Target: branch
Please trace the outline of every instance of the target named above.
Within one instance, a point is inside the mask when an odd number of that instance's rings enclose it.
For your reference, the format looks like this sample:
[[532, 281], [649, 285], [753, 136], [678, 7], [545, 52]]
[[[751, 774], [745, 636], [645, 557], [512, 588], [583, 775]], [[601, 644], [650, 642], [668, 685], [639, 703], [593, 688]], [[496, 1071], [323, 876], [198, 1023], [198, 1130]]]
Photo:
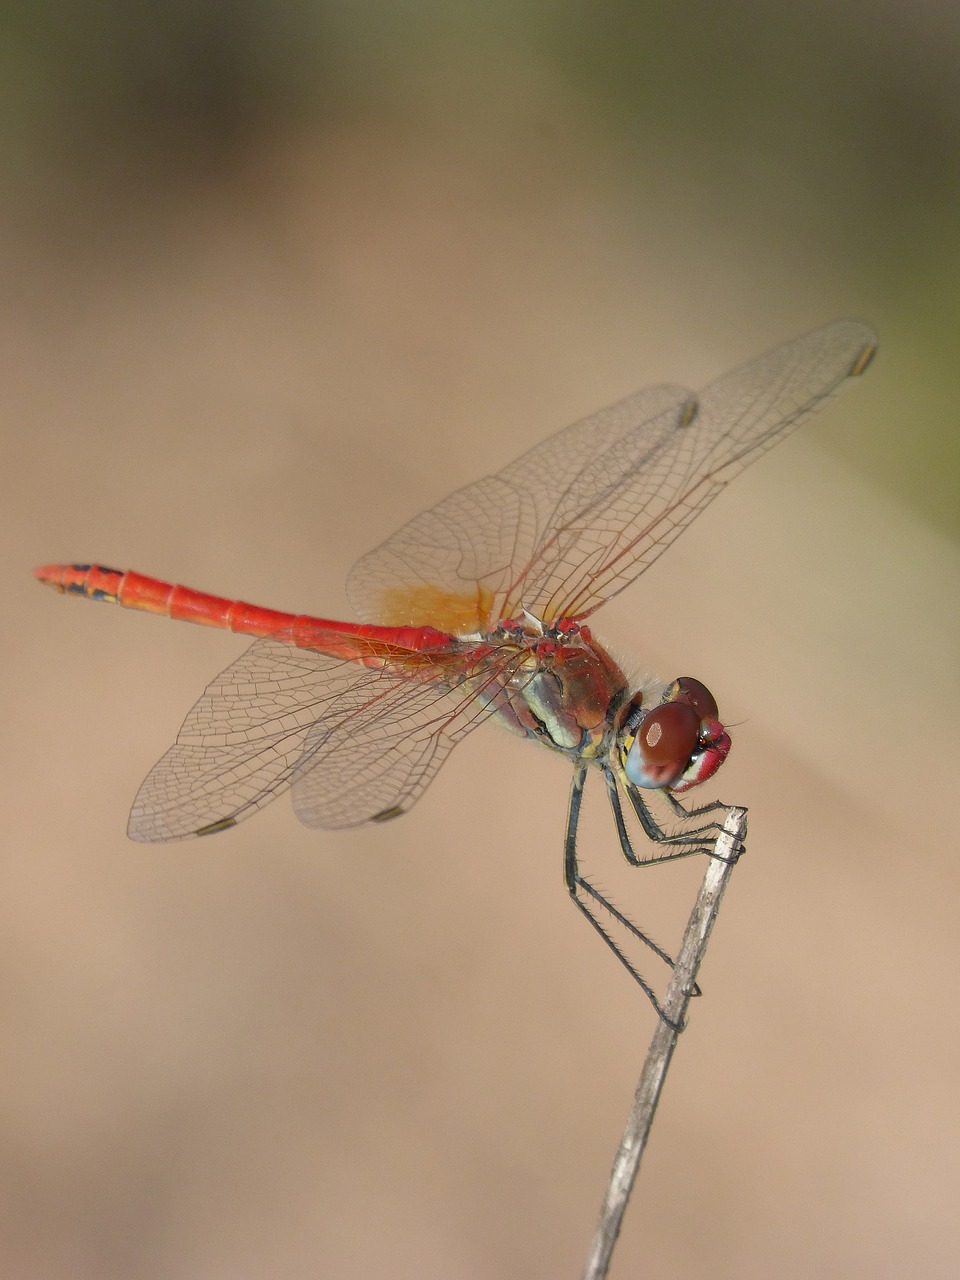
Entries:
[[[646, 1144], [667, 1071], [679, 1034], [661, 1020], [657, 1025], [635, 1093], [632, 1107], [614, 1164], [583, 1274], [583, 1280], [604, 1280]], [[664, 1014], [677, 1026], [682, 1027], [690, 998], [722, 897], [746, 833], [746, 813], [744, 809], [730, 808], [714, 849], [716, 856], [711, 857], [680, 947], [670, 983], [662, 1003]]]

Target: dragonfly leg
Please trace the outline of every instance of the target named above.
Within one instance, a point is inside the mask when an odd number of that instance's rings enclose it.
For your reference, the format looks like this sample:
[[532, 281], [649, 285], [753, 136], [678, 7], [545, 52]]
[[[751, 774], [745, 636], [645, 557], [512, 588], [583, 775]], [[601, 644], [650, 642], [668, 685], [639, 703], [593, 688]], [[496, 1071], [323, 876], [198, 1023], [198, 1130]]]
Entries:
[[[673, 851], [666, 853], [659, 853], [648, 858], [638, 858], [638, 864], [656, 863], [694, 854], [704, 853], [725, 862], [736, 862], [744, 851], [741, 846], [729, 859], [715, 853], [714, 840], [724, 830], [720, 823], [714, 822], [708, 823], [681, 834], [670, 834], [659, 825], [636, 788], [626, 785], [625, 788], [632, 807], [647, 837], [660, 847], [667, 846]], [[605, 770], [608, 789], [613, 805], [613, 796], [617, 789], [617, 779]], [[619, 798], [613, 810], [619, 808]]]
[[576, 849], [576, 840], [582, 796], [586, 777], [586, 766], [579, 765], [575, 768], [570, 798], [564, 848], [564, 879], [572, 901], [624, 966], [650, 1001], [662, 1021], [672, 1030], [679, 1032], [685, 1024], [678, 1024], [667, 1017], [652, 988], [621, 949], [595, 913], [594, 905], [601, 908], [672, 968], [674, 964], [673, 959], [589, 883], [580, 873]]
[[669, 789], [663, 788], [662, 793], [663, 797], [677, 816], [683, 819], [698, 817], [719, 810], [728, 810], [731, 806], [721, 801], [714, 801], [696, 808], [686, 808]]
[[[652, 865], [661, 862], [690, 856], [706, 851], [708, 847], [690, 847], [653, 858], [642, 859], [635, 851], [625, 824], [615, 777], [611, 771], [604, 769], [604, 774], [608, 795], [613, 813], [622, 851], [626, 860], [630, 865], [640, 867]], [[674, 962], [654, 945], [634, 926], [604, 899], [600, 901], [637, 936], [649, 945], [672, 966]], [[701, 995], [701, 988], [695, 984], [691, 992], [693, 996]]]
[[[625, 824], [616, 776], [611, 769], [603, 769], [604, 777], [622, 851], [627, 862], [633, 866], [645, 866], [710, 852], [713, 846], [699, 837], [699, 832], [690, 833], [686, 836], [671, 836], [660, 828], [644, 806], [644, 814], [648, 821], [641, 818], [645, 833], [651, 841], [655, 842], [657, 852], [642, 857], [634, 848]], [[664, 845], [676, 846], [668, 852], [662, 852]]]

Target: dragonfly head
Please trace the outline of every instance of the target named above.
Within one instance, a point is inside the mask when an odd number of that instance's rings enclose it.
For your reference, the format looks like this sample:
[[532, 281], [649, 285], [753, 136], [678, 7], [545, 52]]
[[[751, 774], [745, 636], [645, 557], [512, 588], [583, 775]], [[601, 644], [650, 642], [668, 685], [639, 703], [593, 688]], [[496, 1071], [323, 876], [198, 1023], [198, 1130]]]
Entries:
[[618, 747], [622, 768], [629, 782], [640, 788], [668, 788], [675, 793], [685, 791], [712, 777], [730, 751], [731, 741], [719, 719], [716, 701], [705, 685], [691, 677], [681, 677], [668, 686], [659, 705], [644, 710], [639, 692], [629, 704], [618, 737]]

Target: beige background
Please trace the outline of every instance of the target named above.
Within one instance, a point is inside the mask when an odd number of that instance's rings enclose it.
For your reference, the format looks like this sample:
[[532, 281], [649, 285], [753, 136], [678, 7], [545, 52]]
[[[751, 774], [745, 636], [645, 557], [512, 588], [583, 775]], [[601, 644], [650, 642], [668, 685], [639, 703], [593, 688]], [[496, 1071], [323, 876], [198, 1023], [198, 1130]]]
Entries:
[[[3, 808], [0, 1274], [13, 1280], [245, 1280], [256, 1277], [576, 1277], [654, 1017], [564, 898], [559, 855], [568, 777], [560, 761], [489, 727], [460, 746], [413, 814], [393, 825], [329, 834], [299, 827], [285, 799], [222, 838], [161, 848], [129, 845], [124, 820], [136, 787], [208, 680], [242, 650], [237, 638], [54, 597], [28, 574], [43, 560], [96, 560], [281, 608], [343, 616], [349, 564], [411, 515], [597, 406], [654, 380], [700, 384], [778, 341], [845, 314], [863, 316], [881, 331], [881, 356], [861, 385], [748, 473], [644, 579], [596, 618], [596, 631], [639, 668], [706, 679], [736, 734], [719, 793], [751, 807], [750, 843], [718, 925], [699, 1001], [675, 1063], [612, 1274], [672, 1278], [954, 1276], [959, 1265], [956, 728], [958, 722], [957, 291], [956, 12], [921, 10], [901, 32], [895, 8], [746, 9], [736, 18], [604, 5], [542, 12], [532, 4], [473, 13], [450, 5], [278, 11], [158, 10], [145, 28], [118, 10], [8, 32], [2, 308]], [[697, 868], [622, 874], [598, 790], [584, 834], [596, 878], [666, 941], [678, 938]]]

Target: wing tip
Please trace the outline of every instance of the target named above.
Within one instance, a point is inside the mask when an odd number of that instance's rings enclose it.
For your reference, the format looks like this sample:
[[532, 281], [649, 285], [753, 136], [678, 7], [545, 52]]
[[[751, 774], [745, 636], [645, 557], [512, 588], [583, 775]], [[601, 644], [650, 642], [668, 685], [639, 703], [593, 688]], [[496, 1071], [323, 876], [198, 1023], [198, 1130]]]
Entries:
[[127, 838], [139, 843], [155, 843], [172, 842], [215, 834], [219, 832], [228, 830], [238, 825], [238, 819], [235, 815], [221, 818], [192, 830], [164, 828], [156, 819], [151, 823], [138, 815], [131, 815], [127, 828]]
[[681, 428], [688, 427], [697, 417], [700, 411], [700, 399], [698, 394], [690, 394], [682, 408], [679, 425]]
[[402, 805], [398, 804], [381, 811], [370, 818], [369, 821], [377, 823], [387, 822], [403, 815], [406, 811]]
[[198, 828], [192, 834], [199, 837], [218, 833], [232, 828], [238, 825], [238, 820], [236, 816], [229, 816], [214, 821]]
[[874, 334], [870, 339], [865, 342], [851, 364], [848, 373], [848, 377], [859, 377], [865, 372], [872, 362], [878, 350], [878, 342]]

